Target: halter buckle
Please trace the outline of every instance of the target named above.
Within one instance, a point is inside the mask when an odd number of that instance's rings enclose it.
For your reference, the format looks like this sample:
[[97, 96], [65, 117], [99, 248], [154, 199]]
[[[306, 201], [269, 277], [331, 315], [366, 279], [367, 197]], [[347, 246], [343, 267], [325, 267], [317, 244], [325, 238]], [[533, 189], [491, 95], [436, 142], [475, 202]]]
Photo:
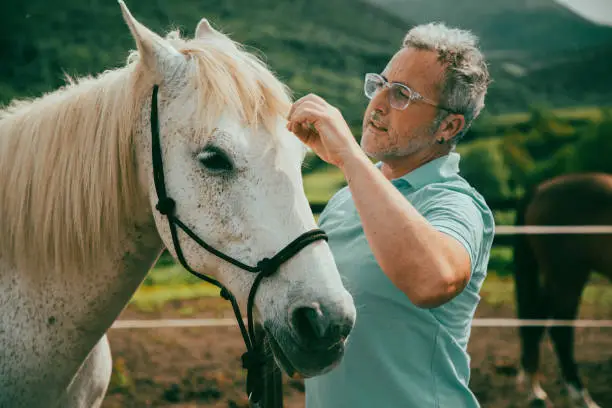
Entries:
[[264, 258], [257, 263], [257, 267], [260, 271], [259, 273], [265, 277], [271, 276], [273, 274], [277, 271], [280, 265], [272, 259], [268, 258]]

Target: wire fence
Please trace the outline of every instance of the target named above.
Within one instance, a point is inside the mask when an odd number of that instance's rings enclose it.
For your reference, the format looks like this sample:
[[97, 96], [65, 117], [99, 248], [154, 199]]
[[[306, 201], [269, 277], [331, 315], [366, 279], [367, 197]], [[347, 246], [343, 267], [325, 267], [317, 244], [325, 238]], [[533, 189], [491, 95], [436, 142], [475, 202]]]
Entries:
[[573, 234], [579, 235], [598, 234], [612, 234], [612, 226], [605, 225], [569, 226], [562, 225], [556, 226], [529, 225], [521, 226], [499, 225], [495, 227], [495, 235], [519, 235], [523, 234], [530, 235], [550, 235]]
[[[162, 319], [140, 320], [116, 320], [110, 329], [144, 329], [177, 328], [220, 327], [229, 327], [238, 326], [236, 319], [224, 318], [215, 319], [197, 318], [185, 318], [181, 319]], [[510, 327], [535, 326], [556, 327], [598, 328], [612, 328], [612, 320], [526, 320], [506, 318], [477, 318], [473, 320], [472, 327], [479, 327], [497, 328]]]
[[[472, 327], [487, 327], [491, 328], [537, 326], [554, 327], [599, 328], [612, 328], [612, 320], [556, 320], [552, 319], [540, 320], [504, 318], [475, 318], [472, 323]], [[531, 225], [520, 226], [506, 225], [496, 225], [495, 230], [495, 236], [534, 235], [569, 234], [581, 235], [590, 234], [612, 234], [612, 225], [578, 225], [574, 226], [560, 225], [555, 226]], [[110, 329], [146, 329], [204, 327], [228, 327], [237, 326], [237, 321], [233, 319], [182, 318], [184, 319], [122, 320], [116, 320]], [[498, 210], [509, 210], [515, 208], [515, 201], [492, 202], [491, 208]], [[325, 203], [311, 203], [312, 212], [319, 215], [325, 207]]]

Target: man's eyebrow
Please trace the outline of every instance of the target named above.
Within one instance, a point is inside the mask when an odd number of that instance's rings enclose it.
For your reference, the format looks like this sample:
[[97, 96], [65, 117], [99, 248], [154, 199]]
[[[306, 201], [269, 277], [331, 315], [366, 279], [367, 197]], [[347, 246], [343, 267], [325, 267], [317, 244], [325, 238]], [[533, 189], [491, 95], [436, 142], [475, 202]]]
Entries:
[[404, 82], [393, 81], [389, 81], [389, 80], [385, 75], [381, 74], [381, 76], [386, 82], [391, 83], [395, 83], [400, 84], [406, 86], [411, 89], [413, 88], [408, 84], [402, 83]]

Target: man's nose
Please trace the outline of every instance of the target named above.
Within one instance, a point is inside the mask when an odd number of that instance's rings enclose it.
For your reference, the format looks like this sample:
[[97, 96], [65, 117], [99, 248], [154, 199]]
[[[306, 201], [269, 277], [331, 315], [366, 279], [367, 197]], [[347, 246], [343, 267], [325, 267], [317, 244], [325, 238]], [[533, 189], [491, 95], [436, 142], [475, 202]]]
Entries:
[[383, 116], [387, 114], [389, 110], [389, 102], [388, 95], [389, 89], [381, 89], [375, 96], [372, 100], [372, 104], [373, 108], [372, 115], [376, 114], [380, 116]]

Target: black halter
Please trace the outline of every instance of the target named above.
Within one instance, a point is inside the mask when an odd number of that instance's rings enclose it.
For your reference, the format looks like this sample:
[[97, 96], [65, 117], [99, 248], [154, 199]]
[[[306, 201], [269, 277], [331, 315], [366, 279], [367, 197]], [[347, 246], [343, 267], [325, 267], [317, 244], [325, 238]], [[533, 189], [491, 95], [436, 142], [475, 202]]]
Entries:
[[[206, 243], [174, 215], [175, 201], [167, 195], [165, 186], [162, 156], [160, 142], [157, 101], [158, 85], [154, 85], [152, 94], [151, 115], [152, 149], [152, 163], [155, 186], [158, 198], [156, 209], [163, 215], [167, 216], [169, 226], [175, 251], [179, 261], [183, 267], [194, 275], [221, 288], [220, 295], [225, 299], [230, 301], [237, 319], [247, 350], [242, 356], [243, 368], [247, 369], [247, 377], [246, 388], [252, 406], [259, 407], [282, 407], [282, 383], [280, 370], [276, 367], [272, 357], [267, 358], [263, 348], [263, 342], [257, 342], [252, 316], [252, 310], [257, 289], [263, 279], [275, 273], [281, 265], [295, 255], [302, 249], [308, 245], [319, 240], [328, 240], [325, 232], [319, 229], [315, 229], [302, 234], [271, 258], [264, 258], [254, 267], [243, 263], [217, 250]], [[220, 258], [244, 270], [257, 274], [248, 297], [247, 308], [248, 332], [245, 327], [238, 304], [231, 292], [218, 281], [195, 271], [187, 264], [181, 249], [176, 226], [180, 227], [184, 232], [203, 248]], [[264, 378], [265, 374], [272, 377]]]

